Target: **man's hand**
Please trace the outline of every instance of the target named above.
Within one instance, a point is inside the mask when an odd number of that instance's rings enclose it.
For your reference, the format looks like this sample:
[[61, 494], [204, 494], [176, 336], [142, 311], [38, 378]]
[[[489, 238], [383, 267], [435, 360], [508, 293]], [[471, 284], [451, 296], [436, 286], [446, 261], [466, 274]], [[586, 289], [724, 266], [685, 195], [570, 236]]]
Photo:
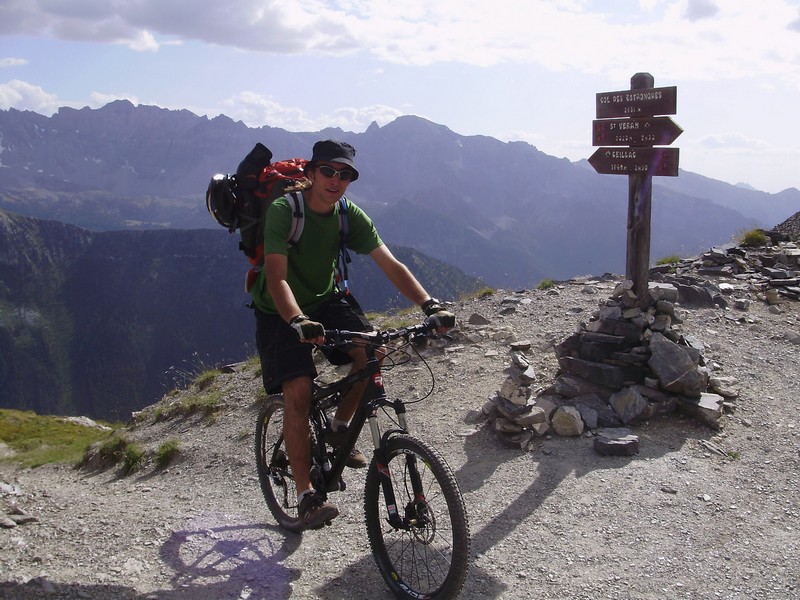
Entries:
[[435, 325], [438, 333], [443, 333], [455, 327], [456, 319], [455, 315], [447, 310], [436, 300], [431, 298], [422, 305], [422, 308], [428, 318], [427, 320]]
[[298, 315], [289, 322], [290, 326], [296, 331], [301, 341], [311, 343], [324, 343], [324, 328], [322, 324], [311, 320], [305, 315]]

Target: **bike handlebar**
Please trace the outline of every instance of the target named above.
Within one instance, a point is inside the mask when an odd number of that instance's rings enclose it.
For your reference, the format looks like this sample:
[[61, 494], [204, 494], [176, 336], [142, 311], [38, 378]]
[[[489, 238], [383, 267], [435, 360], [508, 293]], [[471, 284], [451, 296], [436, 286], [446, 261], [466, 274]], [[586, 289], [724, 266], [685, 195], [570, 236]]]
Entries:
[[366, 341], [376, 346], [382, 345], [391, 341], [402, 338], [407, 340], [417, 336], [428, 336], [439, 327], [438, 322], [434, 319], [428, 317], [419, 324], [395, 329], [391, 329], [363, 332], [333, 329], [331, 330], [325, 329], [326, 346], [335, 346], [344, 344], [355, 339]]

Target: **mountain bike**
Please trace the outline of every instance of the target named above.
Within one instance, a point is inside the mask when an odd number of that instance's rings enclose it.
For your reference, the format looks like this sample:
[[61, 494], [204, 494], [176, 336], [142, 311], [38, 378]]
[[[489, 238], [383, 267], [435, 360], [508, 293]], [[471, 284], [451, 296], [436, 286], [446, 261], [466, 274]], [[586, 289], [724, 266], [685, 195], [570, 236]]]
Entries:
[[[454, 474], [440, 453], [430, 445], [410, 434], [406, 416], [406, 401], [389, 399], [384, 389], [379, 354], [389, 366], [400, 364], [425, 338], [434, 337], [435, 324], [426, 319], [420, 325], [370, 332], [326, 330], [326, 348], [342, 348], [351, 343], [362, 343], [368, 356], [365, 368], [327, 384], [315, 382], [309, 418], [311, 431], [312, 456], [311, 477], [314, 488], [324, 495], [346, 489], [343, 475], [345, 463], [366, 423], [369, 427], [374, 449], [364, 488], [365, 521], [369, 542], [378, 567], [388, 586], [397, 597], [411, 599], [456, 597], [463, 586], [467, 570], [470, 542], [469, 526], [464, 501]], [[269, 397], [261, 408], [256, 427], [255, 448], [260, 485], [268, 508], [281, 527], [293, 532], [302, 531], [294, 480], [283, 437], [284, 397], [278, 393]], [[326, 445], [325, 433], [330, 430], [330, 415], [353, 383], [367, 381], [357, 410], [349, 426], [345, 442], [338, 449]], [[383, 433], [378, 422], [379, 411], [390, 417], [391, 424]]]

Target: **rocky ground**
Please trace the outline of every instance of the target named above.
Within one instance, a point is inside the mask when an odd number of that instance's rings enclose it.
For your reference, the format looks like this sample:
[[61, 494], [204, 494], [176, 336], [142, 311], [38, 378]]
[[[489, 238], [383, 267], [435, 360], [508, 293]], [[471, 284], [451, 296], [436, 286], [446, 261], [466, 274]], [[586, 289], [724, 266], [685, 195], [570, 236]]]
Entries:
[[[534, 343], [529, 358], [538, 375], [533, 388], [543, 389], [553, 381], [557, 367], [552, 345], [566, 338], [613, 291], [616, 281], [580, 279], [549, 291], [504, 292], [455, 304], [463, 336], [427, 356], [437, 384], [432, 396], [409, 409], [411, 428], [441, 451], [456, 473], [465, 497], [472, 529], [472, 562], [462, 597], [470, 599], [588, 599], [653, 598], [773, 599], [800, 598], [800, 425], [798, 407], [800, 303], [787, 301], [771, 309], [753, 291], [747, 311], [717, 308], [687, 309], [683, 330], [701, 339], [718, 372], [737, 378], [740, 393], [718, 432], [678, 413], [633, 426], [640, 440], [640, 454], [630, 457], [600, 456], [593, 451], [591, 434], [570, 438], [539, 436], [528, 452], [502, 446], [488, 427], [468, 423], [468, 415], [495, 393], [509, 364], [508, 332]], [[170, 437], [180, 439], [180, 459], [163, 471], [149, 466], [127, 478], [112, 470], [86, 471], [60, 465], [20, 471], [7, 463], [0, 464], [1, 517], [17, 516], [22, 525], [0, 531], [0, 598], [279, 599], [321, 598], [330, 600], [390, 598], [369, 551], [363, 519], [363, 471], [347, 473], [348, 489], [331, 497], [343, 512], [330, 528], [295, 536], [277, 528], [260, 494], [252, 450], [259, 381], [253, 370], [219, 376], [214, 384], [224, 391], [225, 409], [210, 423], [197, 416], [154, 423], [151, 418], [128, 433], [151, 450]], [[425, 394], [431, 378], [422, 364], [416, 362], [387, 372], [389, 390], [408, 399]], [[491, 323], [478, 329], [466, 323], [477, 312]], [[512, 295], [522, 300], [509, 315], [502, 298]], [[483, 332], [479, 343], [465, 343], [465, 332]]]

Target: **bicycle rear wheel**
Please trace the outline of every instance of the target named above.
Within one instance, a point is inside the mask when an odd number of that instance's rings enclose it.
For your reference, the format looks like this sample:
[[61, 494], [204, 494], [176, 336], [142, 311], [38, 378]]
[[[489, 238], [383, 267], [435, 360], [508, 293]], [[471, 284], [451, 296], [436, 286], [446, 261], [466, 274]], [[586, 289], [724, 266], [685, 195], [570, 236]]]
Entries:
[[255, 451], [257, 467], [260, 484], [267, 506], [279, 525], [288, 530], [296, 532], [302, 531], [302, 523], [299, 517], [294, 477], [290, 465], [283, 435], [284, 399], [282, 393], [269, 397], [260, 410], [255, 430]]
[[[452, 471], [438, 452], [427, 444], [411, 436], [403, 434], [391, 437], [387, 444], [388, 462], [384, 469], [374, 458], [367, 475], [365, 487], [365, 521], [374, 557], [381, 573], [393, 593], [400, 598], [451, 598], [456, 596], [463, 586], [467, 570], [470, 541], [468, 522], [463, 498]], [[389, 524], [386, 502], [381, 484], [381, 471], [389, 474], [402, 524], [399, 528]]]

